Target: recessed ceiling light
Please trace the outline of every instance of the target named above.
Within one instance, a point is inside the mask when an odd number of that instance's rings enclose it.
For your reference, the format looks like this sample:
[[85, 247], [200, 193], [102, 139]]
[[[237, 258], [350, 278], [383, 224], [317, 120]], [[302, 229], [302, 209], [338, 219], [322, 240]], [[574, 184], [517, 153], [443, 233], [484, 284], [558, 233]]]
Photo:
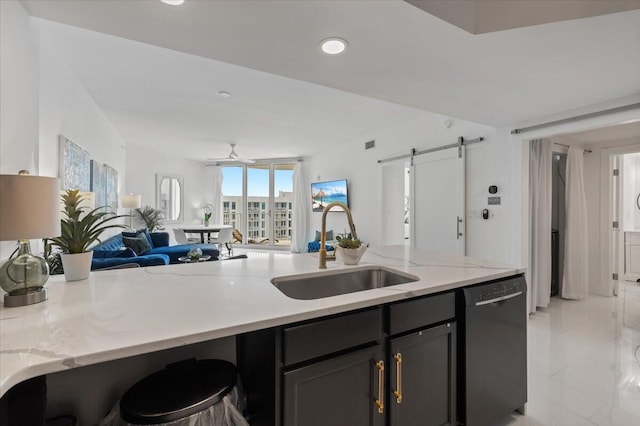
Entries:
[[231, 97], [231, 93], [226, 91], [218, 91], [217, 94], [221, 97], [225, 98], [229, 98]]
[[167, 4], [176, 6], [178, 5], [182, 5], [184, 2], [184, 0], [161, 0], [162, 2]]
[[321, 48], [324, 53], [332, 55], [339, 54], [345, 50], [348, 45], [347, 41], [343, 39], [335, 37], [331, 37], [326, 39], [321, 42]]

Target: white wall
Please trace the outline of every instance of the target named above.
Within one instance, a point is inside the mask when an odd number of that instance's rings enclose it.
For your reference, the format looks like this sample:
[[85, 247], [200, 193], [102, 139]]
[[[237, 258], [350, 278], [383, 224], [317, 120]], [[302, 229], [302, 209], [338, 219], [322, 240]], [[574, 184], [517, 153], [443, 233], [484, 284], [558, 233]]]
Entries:
[[[529, 217], [528, 194], [528, 141], [534, 138], [568, 134], [622, 123], [640, 117], [640, 110], [622, 112], [549, 127], [520, 134], [510, 134], [513, 129], [640, 102], [640, 95], [633, 95], [548, 116], [498, 129], [457, 120], [449, 130], [442, 125], [447, 117], [428, 113], [417, 119], [394, 127], [360, 141], [345, 143], [341, 152], [321, 152], [305, 161], [306, 178], [309, 182], [348, 178], [350, 201], [359, 236], [365, 241], [375, 244], [384, 243], [384, 233], [380, 231], [382, 222], [382, 169], [377, 160], [409, 152], [411, 148], [420, 149], [454, 143], [459, 135], [469, 139], [485, 136], [485, 142], [468, 146], [467, 151], [467, 210], [469, 215], [467, 226], [467, 255], [525, 267], [528, 263], [528, 239]], [[348, 227], [343, 213], [329, 213], [328, 228], [341, 232]], [[501, 206], [487, 206], [488, 185], [497, 184], [502, 201]], [[320, 227], [321, 213], [311, 213], [309, 237]], [[376, 148], [364, 151], [364, 140], [376, 139]], [[480, 211], [486, 207], [494, 215], [488, 220], [480, 219]], [[590, 265], [597, 264], [595, 255]], [[593, 277], [600, 276], [594, 272]]]
[[[486, 141], [467, 147], [467, 207], [470, 214], [467, 226], [467, 255], [507, 263], [513, 263], [512, 236], [512, 208], [514, 201], [512, 182], [511, 144], [496, 144], [495, 130], [490, 127], [455, 119], [451, 128], [446, 128], [443, 123], [448, 117], [426, 112], [419, 118], [385, 130], [373, 137], [376, 141], [376, 149], [364, 150], [364, 141], [344, 144], [341, 152], [321, 152], [305, 161], [306, 179], [310, 182], [347, 178], [349, 182], [349, 195], [354, 221], [361, 239], [374, 245], [386, 242], [382, 227], [382, 204], [383, 172], [378, 160], [411, 152], [411, 148], [422, 149], [455, 143], [460, 135], [468, 140], [483, 136]], [[488, 221], [480, 219], [480, 211], [487, 206], [488, 186], [493, 184], [499, 186], [503, 204], [491, 208], [493, 215]], [[348, 228], [345, 215], [341, 213], [328, 213], [327, 228], [341, 233]], [[312, 213], [310, 224], [310, 238], [320, 226], [321, 213]]]
[[[0, 174], [15, 174], [22, 169], [27, 169], [33, 174], [38, 174], [38, 92], [39, 88], [38, 71], [38, 29], [21, 4], [16, 1], [0, 1]], [[16, 246], [15, 242], [0, 242], [0, 259], [7, 258]]]
[[199, 224], [203, 223], [203, 208], [205, 204], [213, 202], [213, 168], [205, 166], [201, 163], [194, 161], [180, 158], [150, 150], [133, 144], [127, 144], [126, 151], [126, 182], [124, 186], [124, 192], [129, 193], [141, 194], [143, 206], [148, 205], [156, 208], [156, 174], [160, 173], [183, 176], [184, 182], [184, 220], [182, 224], [169, 224], [165, 226], [169, 231], [173, 243], [175, 244], [171, 228], [175, 226]]
[[[0, 173], [16, 174], [22, 168], [43, 176], [58, 176], [58, 135], [64, 135], [89, 151], [95, 160], [112, 165], [119, 173], [119, 181], [124, 182], [125, 165], [123, 140], [67, 66], [55, 53], [38, 31], [39, 19], [30, 18], [20, 3], [16, 1], [1, 1], [0, 62]], [[0, 259], [7, 257], [15, 246], [15, 242], [2, 242], [0, 246]], [[32, 245], [33, 251], [38, 251], [37, 245]]]
[[42, 175], [59, 176], [58, 161], [58, 136], [63, 135], [89, 152], [92, 159], [109, 165], [118, 171], [119, 193], [121, 193], [125, 177], [125, 142], [78, 80], [44, 37], [40, 39], [40, 57], [39, 146], [39, 167]]
[[38, 63], [39, 59], [38, 28], [18, 1], [1, 1], [0, 6], [0, 162], [0, 173], [15, 174], [21, 169], [29, 169], [32, 174], [37, 174], [38, 148], [38, 100], [39, 92]]

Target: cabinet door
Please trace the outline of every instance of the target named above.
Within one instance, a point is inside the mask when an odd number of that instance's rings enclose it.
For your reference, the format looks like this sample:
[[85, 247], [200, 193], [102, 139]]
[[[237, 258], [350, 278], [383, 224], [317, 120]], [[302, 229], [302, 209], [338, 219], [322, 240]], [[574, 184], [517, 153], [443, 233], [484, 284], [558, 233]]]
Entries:
[[379, 368], [384, 365], [381, 345], [288, 371], [284, 373], [283, 426], [380, 426], [384, 424], [384, 412], [380, 413], [377, 401], [384, 401], [384, 372]]
[[392, 426], [407, 426], [412, 425], [429, 426], [456, 425], [456, 349], [455, 323], [452, 322], [391, 340], [389, 361], [390, 381], [389, 407]]

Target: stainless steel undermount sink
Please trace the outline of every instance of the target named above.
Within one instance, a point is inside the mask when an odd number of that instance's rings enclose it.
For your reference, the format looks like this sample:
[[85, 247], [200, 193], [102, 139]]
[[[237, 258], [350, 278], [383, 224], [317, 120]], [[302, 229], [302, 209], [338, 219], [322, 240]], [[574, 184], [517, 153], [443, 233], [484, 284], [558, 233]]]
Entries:
[[418, 277], [388, 268], [380, 266], [371, 265], [351, 269], [330, 271], [326, 272], [276, 277], [271, 280], [272, 284], [288, 297], [301, 300], [309, 300], [397, 285], [417, 281]]

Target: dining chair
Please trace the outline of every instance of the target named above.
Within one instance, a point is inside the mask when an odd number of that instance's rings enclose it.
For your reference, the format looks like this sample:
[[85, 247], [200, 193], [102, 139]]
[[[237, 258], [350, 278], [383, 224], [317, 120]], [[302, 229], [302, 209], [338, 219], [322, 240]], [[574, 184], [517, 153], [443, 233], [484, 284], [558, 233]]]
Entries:
[[173, 228], [173, 231], [175, 239], [178, 244], [188, 244], [187, 236], [182, 228]]
[[174, 236], [178, 244], [185, 244], [200, 243], [200, 239], [198, 238], [189, 238], [185, 232], [183, 228], [173, 228]]
[[232, 242], [233, 228], [226, 227], [228, 228], [221, 228], [216, 237], [210, 239], [210, 243], [217, 244], [220, 252], [222, 252], [222, 245], [224, 244], [228, 251], [228, 255], [231, 256], [232, 252]]

